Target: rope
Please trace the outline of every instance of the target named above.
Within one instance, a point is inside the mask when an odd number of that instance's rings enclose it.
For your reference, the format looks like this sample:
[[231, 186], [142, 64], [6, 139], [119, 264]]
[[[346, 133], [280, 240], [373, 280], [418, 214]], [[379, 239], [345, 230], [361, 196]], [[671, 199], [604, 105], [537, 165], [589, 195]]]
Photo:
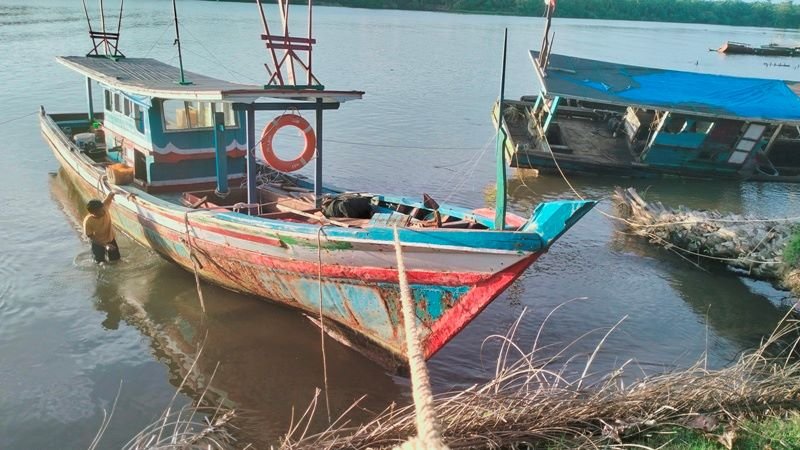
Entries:
[[323, 318], [323, 311], [322, 266], [322, 249], [321, 234], [322, 236], [324, 226], [320, 226], [317, 233], [318, 259], [318, 289], [319, 311], [319, 320], [321, 332], [320, 335], [323, 366], [323, 370], [325, 397], [328, 422], [331, 423], [331, 417], [328, 386], [327, 363], [325, 341], [325, 328]]
[[395, 225], [394, 230], [394, 243], [396, 254], [407, 352], [411, 376], [413, 397], [415, 406], [416, 425], [418, 435], [399, 447], [401, 449], [417, 449], [444, 450], [448, 448], [443, 442], [441, 436], [441, 427], [435, 415], [433, 397], [423, 352], [420, 343], [422, 338], [417, 331], [413, 300], [406, 273], [398, 231]]
[[15, 121], [34, 115], [39, 113], [39, 111], [38, 110], [31, 113], [26, 114], [1, 122], [0, 121], [0, 125], [2, 125]]
[[193, 268], [198, 296], [203, 314], [204, 318], [206, 313], [203, 294], [201, 286], [197, 264], [197, 260], [192, 243], [189, 225], [188, 216], [194, 210], [187, 210], [184, 214], [184, 220], [186, 239], [186, 243], [189, 250], [189, 259], [191, 260]]

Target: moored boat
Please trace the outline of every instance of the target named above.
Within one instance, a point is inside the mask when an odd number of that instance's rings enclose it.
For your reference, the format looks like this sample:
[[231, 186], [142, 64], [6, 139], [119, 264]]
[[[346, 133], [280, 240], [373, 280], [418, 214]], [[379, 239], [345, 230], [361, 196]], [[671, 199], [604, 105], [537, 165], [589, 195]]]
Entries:
[[800, 56], [800, 47], [790, 47], [778, 45], [773, 43], [756, 47], [750, 45], [750, 44], [728, 41], [715, 50], [720, 53], [729, 54], [742, 54], [768, 56]]
[[605, 174], [637, 177], [670, 176], [767, 181], [800, 182], [800, 82], [726, 76], [633, 66], [550, 53], [552, 42], [548, 34], [554, 5], [548, 8], [546, 35], [541, 50], [530, 52], [541, 92], [504, 105], [504, 129], [510, 135], [505, 148], [512, 166], [551, 172]]
[[[426, 195], [421, 199], [370, 193], [353, 194], [322, 186], [323, 112], [338, 109], [344, 102], [361, 98], [364, 92], [327, 90], [311, 71], [311, 1], [307, 38], [288, 35], [288, 2], [279, 1], [283, 35], [271, 35], [262, 5], [257, 1], [264, 29], [262, 36], [272, 56], [267, 85], [243, 85], [184, 71], [181, 62], [178, 68], [150, 59], [124, 57], [115, 46], [120, 32], [89, 31], [95, 46], [88, 56], [59, 57], [57, 61], [85, 77], [88, 109], [86, 113], [53, 114], [40, 110], [41, 132], [72, 183], [86, 200], [115, 190], [118, 194], [110, 213], [118, 230], [207, 281], [295, 308], [323, 322], [358, 350], [392, 370], [405, 366], [405, 350], [393, 236], [397, 228], [414, 299], [426, 357], [431, 357], [472, 320], [596, 203], [592, 201], [555, 201], [540, 204], [529, 218], [506, 213], [503, 189], [495, 209], [473, 209], [438, 203]], [[298, 127], [304, 136], [303, 156], [293, 161], [282, 161], [271, 149], [271, 139], [282, 126]], [[256, 112], [279, 114], [256, 139]], [[311, 161], [315, 163], [315, 176], [312, 181], [289, 173]], [[101, 89], [104, 112], [93, 112], [93, 90]], [[259, 150], [268, 165], [258, 163], [254, 155]], [[313, 127], [300, 113], [313, 113]], [[497, 185], [505, 185], [504, 173]]]

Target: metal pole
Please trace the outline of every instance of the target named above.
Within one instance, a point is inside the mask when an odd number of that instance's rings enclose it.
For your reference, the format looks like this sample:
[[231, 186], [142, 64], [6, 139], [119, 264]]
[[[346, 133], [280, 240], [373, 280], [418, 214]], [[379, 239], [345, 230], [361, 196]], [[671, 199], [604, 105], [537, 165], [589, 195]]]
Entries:
[[185, 80], [182, 58], [181, 46], [179, 32], [178, 16], [177, 15], [176, 0], [172, 0], [176, 36], [175, 43], [177, 44], [178, 50], [178, 54], [180, 73], [180, 79], [179, 84], [184, 85], [192, 84], [190, 82]]
[[319, 98], [316, 101], [317, 105], [316, 114], [316, 144], [315, 175], [314, 193], [315, 199], [315, 203], [317, 208], [321, 207], [322, 192], [323, 186], [323, 175], [322, 171], [323, 159], [323, 110], [322, 106], [323, 100]]
[[94, 114], [93, 99], [91, 82], [91, 78], [87, 77], [86, 80], [86, 88], [88, 108], [88, 117], [90, 128], [93, 121]]
[[229, 194], [228, 181], [227, 154], [224, 144], [222, 141], [222, 132], [224, 129], [224, 113], [219, 112], [215, 112], [215, 104], [211, 103], [214, 121], [213, 138], [215, 151], [217, 178], [217, 186], [216, 193], [224, 195]]
[[100, 0], [100, 4], [101, 26], [101, 30], [104, 36], [103, 38], [104, 42], [104, 47], [105, 55], [107, 56], [109, 52], [109, 46], [107, 38], [105, 37], [106, 31], [104, 11], [104, 4], [103, 0]]
[[[249, 204], [253, 204], [260, 203], [257, 193], [256, 184], [257, 167], [255, 157], [255, 148], [257, 144], [255, 136], [255, 111], [252, 105], [249, 105], [246, 111], [247, 133], [247, 153], [246, 157], [247, 183], [247, 196]], [[249, 213], [254, 215], [254, 209], [250, 207]]]
[[496, 196], [495, 219], [495, 229], [500, 230], [505, 230], [506, 202], [506, 173], [505, 150], [507, 137], [504, 126], [504, 99], [506, 68], [507, 45], [508, 29], [505, 30], [500, 94], [499, 99], [498, 117], [497, 121], [498, 125], [496, 144]]
[[312, 16], [313, 4], [312, 0], [308, 0], [308, 36], [309, 44], [307, 74], [307, 83], [309, 86], [313, 84], [312, 76], [312, 46], [311, 42], [312, 36]]

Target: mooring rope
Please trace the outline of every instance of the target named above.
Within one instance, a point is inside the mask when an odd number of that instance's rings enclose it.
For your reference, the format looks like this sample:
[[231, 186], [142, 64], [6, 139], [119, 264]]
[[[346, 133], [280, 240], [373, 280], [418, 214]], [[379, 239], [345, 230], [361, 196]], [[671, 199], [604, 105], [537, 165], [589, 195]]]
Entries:
[[405, 450], [419, 449], [436, 450], [444, 450], [448, 448], [441, 439], [441, 427], [435, 414], [433, 397], [428, 373], [421, 344], [421, 337], [417, 331], [413, 299], [408, 281], [397, 227], [394, 226], [394, 243], [396, 254], [401, 297], [407, 355], [409, 363], [416, 419], [417, 436], [410, 439], [398, 448]]
[[41, 111], [38, 110], [33, 112], [29, 113], [10, 119], [0, 122], [0, 126], [3, 125], [10, 123], [14, 121], [20, 120], [27, 117], [37, 114]]
[[196, 284], [196, 288], [201, 307], [203, 314], [203, 318], [205, 318], [206, 309], [205, 308], [204, 299], [200, 281], [199, 273], [197, 265], [197, 258], [194, 252], [194, 248], [192, 244], [188, 218], [190, 213], [196, 211], [188, 210], [184, 214], [184, 220], [186, 240], [185, 241], [189, 251], [189, 259], [191, 260]]
[[325, 341], [325, 329], [323, 317], [323, 300], [322, 277], [322, 247], [321, 236], [323, 232], [324, 225], [319, 227], [317, 234], [318, 262], [318, 289], [319, 311], [319, 320], [321, 332], [320, 334], [321, 340], [321, 347], [323, 366], [324, 389], [325, 393], [326, 408], [328, 423], [331, 423], [331, 417], [328, 387], [327, 363]]

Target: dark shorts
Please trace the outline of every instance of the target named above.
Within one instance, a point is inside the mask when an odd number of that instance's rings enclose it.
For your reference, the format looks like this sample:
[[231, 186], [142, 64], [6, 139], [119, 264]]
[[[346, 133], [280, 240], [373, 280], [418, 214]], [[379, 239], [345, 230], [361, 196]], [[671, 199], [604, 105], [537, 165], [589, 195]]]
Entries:
[[[107, 257], [109, 261], [115, 261], [120, 259], [120, 255], [119, 248], [116, 242], [116, 240], [112, 240], [109, 244], [100, 244], [92, 243], [91, 248], [94, 259], [97, 263], [105, 262]], [[105, 246], [110, 244], [111, 248], [107, 250]]]

